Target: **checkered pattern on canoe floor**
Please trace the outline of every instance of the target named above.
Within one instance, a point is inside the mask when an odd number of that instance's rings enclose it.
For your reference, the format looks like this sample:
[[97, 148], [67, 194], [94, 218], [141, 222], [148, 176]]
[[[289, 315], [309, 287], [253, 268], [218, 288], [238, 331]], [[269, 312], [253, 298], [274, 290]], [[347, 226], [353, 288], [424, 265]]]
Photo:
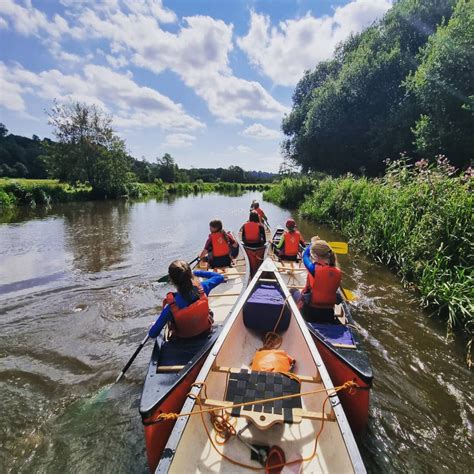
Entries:
[[[262, 399], [277, 397], [285, 395], [300, 393], [300, 384], [296, 381], [280, 373], [253, 371], [249, 372], [243, 368], [240, 373], [231, 373], [229, 377], [226, 400], [235, 404]], [[292, 408], [301, 408], [301, 397], [295, 397], [284, 400], [280, 400], [248, 406], [241, 408], [232, 408], [231, 416], [237, 417], [241, 415], [241, 410], [248, 411], [268, 413], [283, 415], [283, 422], [292, 424], [293, 420]]]

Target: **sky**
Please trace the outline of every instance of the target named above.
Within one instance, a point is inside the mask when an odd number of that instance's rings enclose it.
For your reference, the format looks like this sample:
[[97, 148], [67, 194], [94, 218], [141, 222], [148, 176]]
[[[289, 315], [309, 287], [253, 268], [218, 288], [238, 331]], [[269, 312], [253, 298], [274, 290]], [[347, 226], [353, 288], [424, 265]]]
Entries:
[[55, 102], [77, 101], [98, 106], [113, 117], [113, 125], [134, 157], [154, 161], [168, 151], [181, 167], [225, 167], [236, 165], [248, 170], [277, 171], [282, 160], [280, 152], [282, 117], [291, 110], [291, 98], [295, 86], [306, 70], [331, 57], [337, 44], [382, 17], [391, 6], [392, 0], [55, 0], [0, 0], [0, 120], [11, 133], [28, 136], [53, 137], [46, 113]]

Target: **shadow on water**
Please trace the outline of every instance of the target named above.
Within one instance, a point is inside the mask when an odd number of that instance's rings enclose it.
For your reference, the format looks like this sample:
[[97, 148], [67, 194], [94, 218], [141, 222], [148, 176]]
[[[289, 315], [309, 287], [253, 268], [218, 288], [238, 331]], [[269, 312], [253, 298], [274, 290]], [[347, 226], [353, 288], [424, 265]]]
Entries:
[[[249, 205], [253, 198], [262, 199], [258, 192], [236, 197], [210, 194], [133, 202], [72, 203], [15, 213], [10, 224], [0, 225], [0, 287], [5, 289], [0, 296], [0, 317], [3, 325], [0, 334], [0, 472], [147, 472], [142, 426], [137, 406], [152, 344], [145, 347], [127, 373], [127, 378], [116, 385], [111, 384], [139, 343], [153, 321], [168, 287], [153, 282], [165, 273], [169, 262], [177, 257], [192, 261], [207, 239], [209, 219], [222, 216], [226, 228], [237, 231], [248, 215]], [[339, 259], [344, 273], [344, 285], [361, 297], [354, 306], [354, 314], [373, 364], [375, 373], [368, 432], [358, 440], [368, 472], [473, 472], [473, 415], [472, 374], [464, 365], [464, 348], [460, 342], [446, 343], [443, 325], [428, 318], [419, 307], [413, 294], [403, 288], [397, 277], [384, 267], [352, 251]], [[338, 233], [301, 220], [298, 225], [307, 239], [315, 234], [332, 241], [343, 240]], [[271, 225], [283, 224], [291, 213], [267, 203], [262, 203]]]

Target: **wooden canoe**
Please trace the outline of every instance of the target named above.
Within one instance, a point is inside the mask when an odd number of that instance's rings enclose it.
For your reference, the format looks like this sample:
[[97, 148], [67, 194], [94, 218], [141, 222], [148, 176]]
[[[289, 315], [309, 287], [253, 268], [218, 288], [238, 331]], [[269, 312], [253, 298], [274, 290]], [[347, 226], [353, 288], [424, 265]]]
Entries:
[[[239, 296], [247, 287], [249, 280], [249, 271], [248, 260], [244, 249], [240, 247], [239, 254], [232, 267], [226, 267], [215, 270], [226, 275], [227, 281], [215, 288], [209, 295], [209, 301], [210, 307], [213, 312], [214, 324], [211, 334], [184, 340], [166, 341], [165, 330], [156, 340], [149, 365], [142, 392], [140, 404], [140, 412], [144, 426], [147, 457], [150, 470], [154, 472], [175, 422], [169, 421], [157, 424], [152, 423], [160, 413], [180, 410], [190, 389], [196, 378], [211, 348], [216, 341], [224, 323], [237, 301]], [[205, 263], [199, 269], [210, 270]]]
[[[157, 473], [210, 472], [246, 472], [250, 469], [265, 472], [266, 451], [283, 453], [276, 458], [289, 464], [286, 472], [305, 472], [364, 473], [365, 468], [345, 415], [331, 381], [309, 331], [272, 260], [268, 258], [264, 262], [237, 303], [196, 379], [199, 383], [194, 385], [170, 436], [157, 468]], [[296, 359], [292, 375], [276, 372], [251, 371], [248, 366], [262, 342], [261, 335], [244, 325], [244, 313], [248, 314], [247, 302], [262, 285], [268, 285], [279, 292], [288, 309], [289, 327], [281, 334], [282, 340], [281, 348]], [[216, 409], [229, 416], [228, 422], [236, 435], [230, 437], [225, 444], [217, 444], [220, 439], [209, 413], [198, 413], [204, 409]], [[267, 398], [290, 393], [291, 399], [262, 403], [262, 394]], [[251, 407], [228, 407], [239, 400], [249, 403]], [[271, 473], [281, 472], [273, 461]], [[263, 313], [268, 307], [265, 299], [262, 307]], [[259, 404], [251, 404], [259, 399]]]
[[269, 227], [265, 225], [266, 244], [260, 247], [254, 247], [246, 246], [243, 242], [241, 237], [241, 233], [239, 233], [239, 238], [241, 246], [242, 246], [247, 254], [250, 270], [250, 277], [253, 278], [253, 277], [265, 259], [267, 255], [267, 251], [269, 247], [269, 242], [272, 236], [272, 233]]
[[[366, 429], [369, 413], [370, 390], [373, 380], [373, 370], [362, 340], [356, 328], [349, 305], [340, 294], [341, 304], [335, 305], [335, 312], [338, 317], [338, 324], [318, 323], [308, 323], [308, 326], [330, 376], [336, 386], [348, 380], [354, 380], [360, 387], [353, 394], [341, 393], [340, 398], [353, 432], [360, 433]], [[272, 248], [269, 253], [276, 265], [286, 285], [291, 289], [302, 290], [306, 283], [307, 271], [302, 262], [282, 261], [275, 257]], [[273, 237], [274, 241], [278, 241], [283, 232], [283, 228], [278, 228]]]

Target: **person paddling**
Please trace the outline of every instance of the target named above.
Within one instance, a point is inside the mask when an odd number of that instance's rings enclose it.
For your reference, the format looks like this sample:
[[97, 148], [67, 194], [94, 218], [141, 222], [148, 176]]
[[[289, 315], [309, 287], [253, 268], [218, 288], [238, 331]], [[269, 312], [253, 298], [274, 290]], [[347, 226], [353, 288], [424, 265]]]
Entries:
[[238, 244], [230, 232], [224, 232], [221, 220], [217, 219], [214, 219], [209, 222], [210, 233], [203, 249], [199, 257], [203, 260], [206, 255], [210, 267], [217, 268], [231, 266], [232, 258], [236, 257], [238, 253]]
[[286, 229], [276, 247], [278, 251], [278, 255], [279, 259], [295, 261], [299, 258], [298, 257], [300, 246], [307, 247], [303, 237], [300, 232], [296, 228], [296, 222], [292, 219], [288, 219], [286, 222]]
[[[178, 292], [169, 292], [163, 302], [163, 310], [149, 331], [149, 337], [156, 338], [164, 327], [169, 322], [173, 336], [180, 338], [191, 338], [210, 331], [213, 322], [209, 307], [207, 296], [213, 288], [225, 281], [224, 276], [218, 273], [205, 271], [192, 271], [188, 263], [182, 260], [175, 260], [170, 265], [168, 271], [170, 280], [177, 288]], [[207, 278], [200, 283], [196, 277]]]
[[247, 247], [256, 248], [262, 247], [266, 242], [265, 230], [263, 226], [260, 222], [259, 216], [257, 212], [251, 210], [248, 221], [242, 226], [240, 230], [242, 237], [243, 242]]
[[303, 254], [303, 263], [308, 271], [308, 275], [306, 285], [301, 295], [294, 293], [294, 298], [296, 299], [304, 317], [307, 321], [314, 322], [322, 322], [335, 323], [334, 310], [334, 306], [339, 300], [337, 291], [341, 284], [341, 270], [338, 268], [336, 256], [327, 242], [316, 236], [311, 239], [311, 245], [306, 248]]
[[260, 208], [259, 203], [258, 201], [254, 200], [251, 205], [251, 210], [255, 211], [258, 215], [260, 220], [260, 223], [267, 223], [268, 226], [268, 221], [266, 216], [263, 210]]

